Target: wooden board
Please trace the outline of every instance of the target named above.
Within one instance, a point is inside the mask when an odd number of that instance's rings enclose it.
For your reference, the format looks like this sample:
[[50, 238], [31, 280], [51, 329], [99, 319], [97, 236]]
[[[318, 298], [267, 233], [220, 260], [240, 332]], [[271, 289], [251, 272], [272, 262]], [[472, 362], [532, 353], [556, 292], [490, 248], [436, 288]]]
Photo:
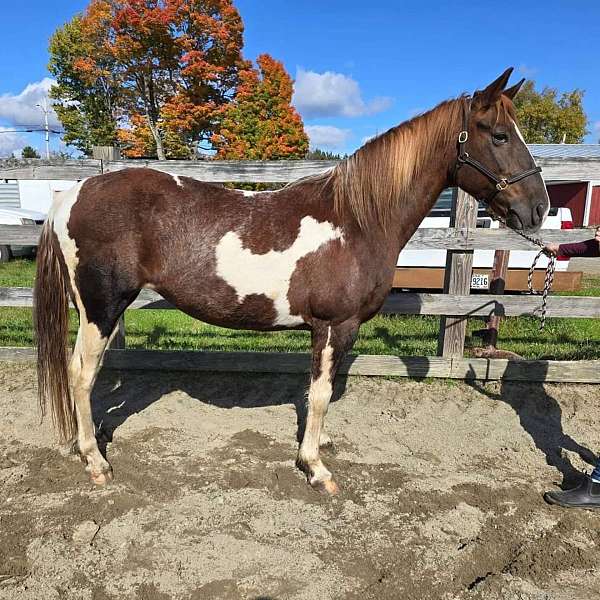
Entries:
[[[510, 361], [498, 359], [485, 359], [426, 357], [402, 357], [379, 355], [358, 355], [348, 357], [339, 370], [341, 374], [368, 376], [386, 376], [420, 378], [439, 378], [518, 381], [533, 381], [583, 383], [600, 383], [600, 361]], [[310, 354], [295, 353], [205, 352], [125, 350], [108, 350], [103, 365], [111, 369], [167, 371], [193, 371], [308, 374], [310, 369]], [[34, 348], [0, 348], [0, 362], [33, 362], [37, 358]]]
[[[149, 167], [163, 171], [206, 181], [221, 182], [289, 182], [305, 176], [317, 174], [336, 165], [338, 161], [309, 161], [305, 160], [289, 161], [173, 161], [143, 160], [104, 161], [104, 172], [130, 168]], [[14, 166], [5, 162], [0, 164], [0, 179], [68, 179], [76, 180], [101, 173], [100, 161], [92, 159], [72, 160], [50, 163], [41, 159]], [[600, 159], [557, 159], [545, 158], [536, 161], [543, 168], [542, 175], [546, 181], [581, 181], [600, 180]]]
[[32, 160], [12, 166], [0, 163], [0, 179], [39, 180], [71, 180], [75, 181], [101, 174], [101, 161], [92, 159], [73, 160], [49, 162], [43, 159]]
[[[395, 272], [393, 282], [393, 288], [410, 289], [424, 289], [439, 290], [443, 289], [444, 279], [444, 268], [397, 267]], [[582, 271], [561, 271], [555, 273], [554, 281], [552, 289], [555, 292], [577, 291], [581, 288]], [[512, 269], [507, 272], [506, 291], [527, 291], [528, 270], [518, 269]], [[542, 289], [546, 271], [538, 270], [534, 274], [534, 289]], [[491, 269], [473, 268], [472, 273], [491, 275]]]
[[[433, 228], [419, 228], [406, 245], [407, 249], [415, 250], [424, 249], [466, 250], [483, 249], [492, 250], [499, 249], [522, 250], [538, 250], [538, 248], [512, 231], [504, 229]], [[31, 246], [37, 245], [42, 226], [0, 225], [0, 244], [7, 244]], [[543, 238], [545, 243], [570, 243], [593, 237], [592, 230], [586, 228], [569, 230], [544, 230], [538, 235]]]
[[[541, 304], [540, 296], [520, 295], [515, 296], [479, 294], [466, 296], [461, 295], [417, 293], [402, 292], [391, 294], [387, 299], [381, 312], [385, 314], [436, 315], [464, 316], [464, 315], [485, 317], [494, 314], [501, 316], [538, 316]], [[547, 317], [594, 318], [600, 317], [600, 297], [568, 296], [549, 296]], [[33, 307], [33, 293], [31, 288], [0, 288], [0, 307]], [[174, 309], [174, 307], [155, 292], [143, 289], [139, 296], [131, 305], [129, 309]]]

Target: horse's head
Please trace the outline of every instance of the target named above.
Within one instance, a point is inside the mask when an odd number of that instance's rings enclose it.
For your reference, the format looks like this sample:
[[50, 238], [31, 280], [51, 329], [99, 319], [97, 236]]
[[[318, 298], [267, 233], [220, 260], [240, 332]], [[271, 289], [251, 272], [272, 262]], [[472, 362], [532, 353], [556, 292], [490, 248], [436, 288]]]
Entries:
[[505, 90], [512, 68], [505, 71], [502, 75], [483, 90], [475, 92], [470, 102], [465, 100], [463, 126], [459, 138], [459, 154], [456, 184], [478, 199], [486, 202], [493, 213], [506, 220], [507, 224], [514, 229], [538, 231], [549, 210], [549, 198], [542, 178], [517, 126], [512, 100], [519, 90], [524, 80]]

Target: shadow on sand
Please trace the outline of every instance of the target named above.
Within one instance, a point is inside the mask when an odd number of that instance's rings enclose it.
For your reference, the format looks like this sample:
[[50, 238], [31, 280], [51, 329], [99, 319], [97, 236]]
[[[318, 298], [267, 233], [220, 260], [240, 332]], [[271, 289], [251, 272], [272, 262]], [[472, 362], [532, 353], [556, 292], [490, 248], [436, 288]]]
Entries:
[[481, 382], [471, 378], [467, 379], [466, 383], [481, 393], [494, 400], [501, 401], [509, 405], [516, 413], [524, 430], [530, 435], [536, 447], [544, 453], [547, 464], [556, 468], [561, 474], [563, 478], [561, 486], [564, 490], [570, 488], [581, 479], [581, 472], [574, 468], [564, 450], [577, 453], [583, 461], [593, 466], [596, 462], [597, 458], [591, 450], [580, 444], [564, 431], [562, 422], [563, 414], [558, 401], [548, 393], [542, 381], [510, 381], [512, 369], [521, 378], [523, 373], [518, 361], [508, 363], [505, 380], [500, 381], [500, 393], [495, 393]]

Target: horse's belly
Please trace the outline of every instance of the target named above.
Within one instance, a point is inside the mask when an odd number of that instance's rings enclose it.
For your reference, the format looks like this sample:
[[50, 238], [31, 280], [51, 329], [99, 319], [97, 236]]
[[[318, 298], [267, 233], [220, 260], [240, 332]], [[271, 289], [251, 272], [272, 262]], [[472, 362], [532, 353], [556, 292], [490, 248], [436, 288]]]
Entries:
[[223, 301], [222, 297], [216, 298], [198, 298], [190, 299], [180, 298], [173, 303], [176, 307], [192, 317], [210, 324], [233, 329], [243, 329], [268, 331], [286, 329], [309, 328], [303, 316], [287, 314], [284, 319], [282, 314], [278, 312], [272, 299], [263, 294], [252, 294], [247, 296], [242, 300], [234, 303], [228, 300]]

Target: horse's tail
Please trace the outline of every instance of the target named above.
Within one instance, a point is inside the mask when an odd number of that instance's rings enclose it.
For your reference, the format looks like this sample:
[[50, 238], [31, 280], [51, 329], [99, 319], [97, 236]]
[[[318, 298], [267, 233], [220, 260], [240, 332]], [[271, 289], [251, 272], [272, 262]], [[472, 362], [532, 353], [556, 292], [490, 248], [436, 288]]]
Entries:
[[51, 218], [44, 224], [38, 248], [36, 280], [34, 294], [34, 322], [36, 335], [37, 355], [38, 398], [42, 416], [46, 414], [46, 404], [49, 402], [53, 422], [62, 444], [72, 440], [77, 430], [75, 412], [70, 392], [68, 370], [69, 278], [58, 239], [53, 229]]

